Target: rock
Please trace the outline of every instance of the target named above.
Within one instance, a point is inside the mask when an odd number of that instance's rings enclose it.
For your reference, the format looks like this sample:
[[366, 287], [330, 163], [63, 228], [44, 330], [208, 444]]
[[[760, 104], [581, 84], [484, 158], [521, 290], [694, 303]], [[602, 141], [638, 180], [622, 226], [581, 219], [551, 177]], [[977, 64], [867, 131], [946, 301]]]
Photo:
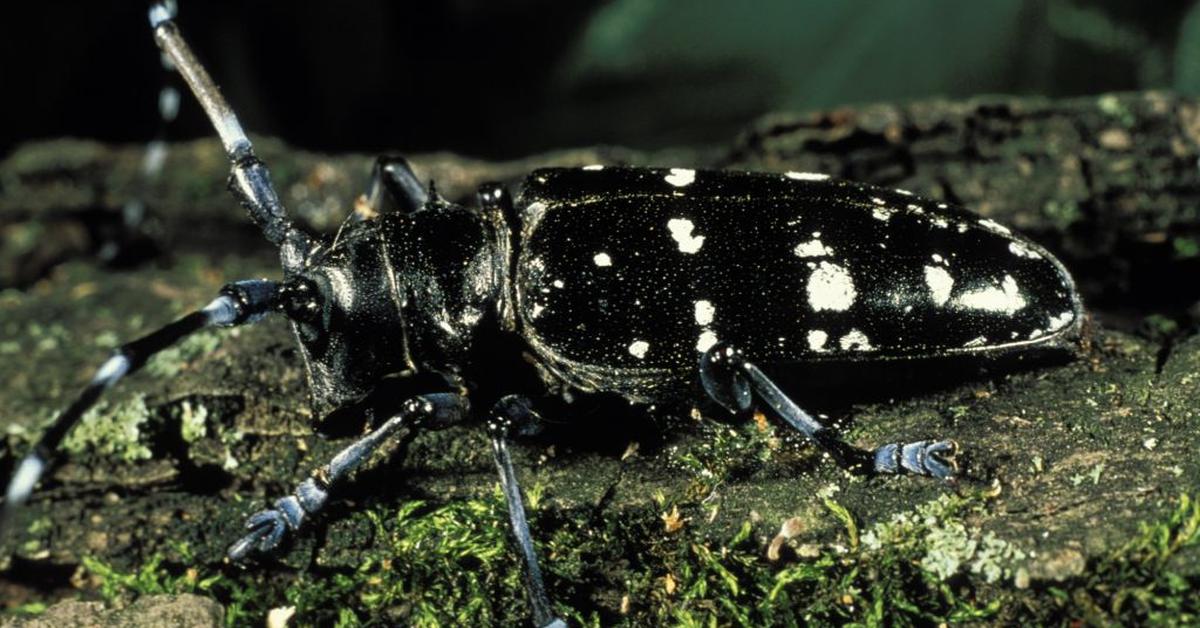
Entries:
[[[536, 165], [579, 165], [594, 162], [827, 171], [965, 204], [1022, 229], [1059, 254], [1079, 279], [1095, 321], [1078, 360], [932, 383], [905, 394], [878, 394], [879, 381], [852, 382], [850, 397], [813, 400], [860, 444], [938, 436], [957, 439], [965, 448], [965, 477], [956, 487], [908, 477], [868, 480], [850, 478], [771, 422], [731, 425], [681, 413], [656, 421], [579, 423], [558, 436], [552, 457], [533, 446], [516, 452], [525, 490], [538, 489], [535, 538], [556, 553], [548, 573], [588, 615], [647, 623], [666, 621], [679, 596], [694, 592], [679, 568], [675, 597], [662, 595], [660, 582], [683, 558], [734, 556], [744, 595], [749, 572], [768, 578], [798, 562], [842, 566], [871, 542], [871, 552], [911, 551], [898, 565], [933, 565], [986, 600], [1016, 595], [1037, 621], [1055, 621], [1064, 612], [1042, 584], [1082, 588], [1147, 525], [1167, 521], [1199, 484], [1200, 344], [1185, 311], [1200, 298], [1199, 261], [1186, 244], [1200, 233], [1199, 108], [1193, 99], [1155, 93], [1055, 101], [997, 98], [768, 116], [723, 150], [652, 153], [580, 148], [508, 163], [487, 163], [441, 154], [414, 156], [418, 175], [437, 177], [440, 191], [468, 199], [475, 184], [490, 179], [513, 181]], [[466, 427], [419, 435], [406, 450], [351, 481], [317, 528], [289, 544], [272, 567], [231, 571], [223, 555], [249, 513], [279, 496], [348, 442], [315, 437], [292, 333], [280, 320], [253, 327], [205, 334], [109, 392], [103, 412], [128, 428], [105, 433], [52, 474], [0, 544], [4, 577], [27, 598], [65, 584], [86, 555], [129, 573], [164, 555], [171, 576], [192, 568], [248, 590], [262, 612], [293, 605], [283, 588], [302, 585], [313, 598], [295, 603], [298, 622], [327, 623], [337, 619], [334, 601], [363, 605], [366, 590], [391, 577], [432, 578], [464, 570], [496, 591], [519, 586], [509, 562], [424, 565], [429, 553], [410, 555], [360, 582], [361, 570], [388, 562], [389, 523], [410, 503], [430, 517], [468, 503], [474, 518], [457, 538], [505, 541], [504, 515], [495, 511], [496, 481], [486, 437]], [[279, 274], [273, 254], [223, 190], [227, 165], [214, 140], [172, 145], [163, 177], [145, 190], [146, 221], [121, 228], [121, 207], [136, 191], [140, 149], [62, 140], [24, 146], [0, 166], [0, 283], [21, 288], [0, 293], [0, 473], [7, 470], [113, 346], [204, 302], [227, 280]], [[335, 230], [368, 176], [369, 156], [318, 156], [266, 141], [259, 143], [287, 203], [310, 227]], [[525, 620], [520, 590], [479, 610], [498, 624]], [[1171, 559], [1172, 576], [1200, 578], [1195, 543], [1181, 545]], [[805, 518], [778, 562], [766, 561], [767, 548], [783, 521]], [[423, 606], [378, 595], [389, 622], [410, 623]], [[96, 255], [105, 238], [129, 249], [124, 268], [114, 269]], [[1146, 334], [1140, 323], [1152, 313], [1179, 322], [1172, 332]], [[688, 525], [664, 536], [662, 514], [675, 512]], [[888, 573], [863, 553], [861, 579]], [[432, 534], [420, 547], [450, 541]], [[713, 596], [724, 575], [711, 575]], [[100, 529], [86, 522], [102, 511]], [[921, 549], [936, 540], [940, 555]]]
[[3, 626], [14, 628], [102, 628], [111, 627], [134, 628], [156, 628], [168, 626], [179, 628], [220, 628], [224, 626], [224, 609], [211, 599], [191, 594], [174, 595], [155, 595], [142, 597], [123, 609], [106, 609], [102, 603], [68, 600], [54, 604], [37, 617], [6, 621]]

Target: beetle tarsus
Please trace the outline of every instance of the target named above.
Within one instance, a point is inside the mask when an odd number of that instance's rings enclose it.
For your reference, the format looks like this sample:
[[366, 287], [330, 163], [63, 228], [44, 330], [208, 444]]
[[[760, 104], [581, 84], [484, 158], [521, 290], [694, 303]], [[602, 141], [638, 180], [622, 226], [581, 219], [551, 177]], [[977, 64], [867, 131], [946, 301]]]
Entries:
[[299, 530], [310, 516], [323, 509], [333, 485], [347, 476], [366, 460], [385, 442], [402, 429], [420, 426], [435, 429], [451, 425], [465, 418], [469, 408], [466, 398], [456, 393], [431, 393], [410, 398], [401, 404], [396, 414], [381, 426], [342, 450], [326, 465], [318, 469], [298, 486], [294, 493], [277, 500], [272, 508], [257, 512], [248, 518], [246, 528], [250, 532], [229, 547], [227, 554], [232, 561], [240, 561], [254, 551], [269, 552], [279, 546], [287, 532]]
[[249, 533], [228, 549], [228, 557], [235, 562], [241, 560], [253, 550], [261, 552], [269, 552], [280, 544], [287, 529], [287, 525], [283, 515], [279, 510], [272, 509], [259, 512], [249, 518], [246, 524]]
[[874, 472], [884, 474], [892, 474], [909, 473], [928, 476], [946, 480], [953, 479], [958, 469], [955, 457], [958, 451], [957, 441], [947, 440], [945, 441], [918, 441], [910, 443], [895, 443], [882, 446], [874, 451]]

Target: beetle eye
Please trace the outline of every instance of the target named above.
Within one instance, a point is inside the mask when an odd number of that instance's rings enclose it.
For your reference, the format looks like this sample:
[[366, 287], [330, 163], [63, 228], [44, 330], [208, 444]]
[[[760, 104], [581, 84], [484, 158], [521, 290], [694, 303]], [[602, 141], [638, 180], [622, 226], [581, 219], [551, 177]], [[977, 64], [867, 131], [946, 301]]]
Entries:
[[294, 278], [283, 285], [281, 292], [281, 308], [290, 319], [297, 322], [315, 325], [321, 320], [323, 307], [321, 294], [315, 282], [307, 278]]

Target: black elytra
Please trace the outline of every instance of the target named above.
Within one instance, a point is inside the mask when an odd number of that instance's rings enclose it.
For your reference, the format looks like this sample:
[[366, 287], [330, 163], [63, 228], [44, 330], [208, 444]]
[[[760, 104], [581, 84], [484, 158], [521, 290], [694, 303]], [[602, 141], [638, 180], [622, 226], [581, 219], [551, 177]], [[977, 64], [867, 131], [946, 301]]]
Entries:
[[[248, 517], [245, 534], [227, 552], [234, 561], [274, 549], [324, 507], [339, 485], [385, 442], [414, 428], [435, 429], [473, 419], [487, 428], [524, 574], [534, 625], [562, 626], [542, 577], [508, 446], [510, 438], [539, 431], [538, 400], [590, 393], [616, 394], [635, 404], [712, 401], [736, 414], [760, 406], [808, 437], [848, 471], [869, 474], [912, 474], [954, 479], [956, 442], [932, 440], [893, 442], [868, 450], [852, 446], [798, 405], [778, 374], [835, 367], [852, 374], [906, 362], [937, 362], [1072, 350], [1085, 321], [1081, 301], [1070, 274], [1049, 251], [992, 220], [908, 193], [801, 172], [767, 173], [601, 165], [535, 170], [524, 179], [514, 200], [503, 185], [483, 185], [474, 208], [449, 202], [420, 180], [402, 158], [380, 158], [361, 204], [331, 240], [311, 235], [293, 224], [236, 117], [175, 27], [170, 7], [158, 4], [150, 12], [156, 40], [190, 87], [215, 127], [232, 162], [230, 189], [281, 254], [283, 278], [234, 281], [204, 308], [117, 350], [19, 465], [6, 493], [4, 514], [28, 499], [38, 480], [57, 459], [57, 444], [106, 390], [172, 343], [202, 327], [250, 324], [273, 312], [287, 316], [296, 332], [316, 415], [336, 424], [350, 415], [369, 418], [370, 429], [269, 508]], [[499, 389], [500, 373], [529, 370], [529, 383], [519, 390]]]

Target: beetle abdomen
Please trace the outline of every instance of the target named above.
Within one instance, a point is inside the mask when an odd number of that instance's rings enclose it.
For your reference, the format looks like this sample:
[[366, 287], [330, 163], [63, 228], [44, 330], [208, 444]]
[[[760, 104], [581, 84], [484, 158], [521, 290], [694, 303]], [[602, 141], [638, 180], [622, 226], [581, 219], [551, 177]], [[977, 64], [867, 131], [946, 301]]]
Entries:
[[614, 389], [635, 398], [653, 398], [657, 389], [693, 376], [698, 356], [719, 340], [733, 343], [762, 363], [903, 359], [972, 353], [995, 353], [1032, 345], [1061, 345], [1077, 331], [1083, 314], [1070, 274], [1047, 251], [996, 223], [959, 209], [903, 193], [803, 173], [773, 174], [658, 169], [596, 168], [541, 170], [529, 176], [518, 205], [526, 212], [516, 276], [519, 319], [532, 346], [563, 378], [585, 389]]

